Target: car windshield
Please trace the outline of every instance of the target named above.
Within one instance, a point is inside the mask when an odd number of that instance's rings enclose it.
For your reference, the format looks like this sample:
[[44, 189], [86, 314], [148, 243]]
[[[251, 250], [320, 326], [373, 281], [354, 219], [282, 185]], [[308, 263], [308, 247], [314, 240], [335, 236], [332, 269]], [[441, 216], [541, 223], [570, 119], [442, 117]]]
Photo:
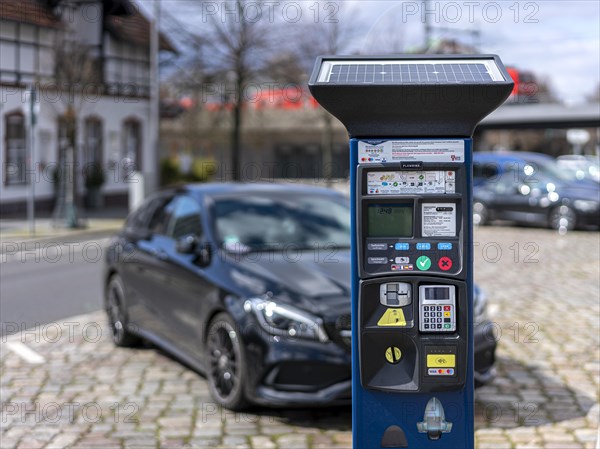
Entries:
[[[574, 171], [560, 167], [555, 161], [537, 161], [531, 164], [531, 165], [538, 173], [541, 177], [548, 178], [551, 180], [566, 181], [577, 181], [576, 173]], [[535, 173], [533, 176], [535, 177]]]
[[259, 194], [217, 199], [214, 206], [214, 224], [219, 244], [227, 249], [242, 251], [284, 250], [292, 245], [294, 249], [312, 249], [322, 247], [350, 247], [350, 212], [348, 202], [343, 196], [305, 194]]

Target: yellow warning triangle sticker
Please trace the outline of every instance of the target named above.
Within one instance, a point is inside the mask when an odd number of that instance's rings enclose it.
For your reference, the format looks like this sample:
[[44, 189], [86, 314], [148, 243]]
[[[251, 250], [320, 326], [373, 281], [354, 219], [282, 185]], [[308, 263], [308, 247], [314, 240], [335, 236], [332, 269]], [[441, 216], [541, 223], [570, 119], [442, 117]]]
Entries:
[[388, 308], [381, 318], [379, 320], [377, 324], [379, 326], [395, 326], [402, 327], [407, 325], [404, 314], [402, 309]]

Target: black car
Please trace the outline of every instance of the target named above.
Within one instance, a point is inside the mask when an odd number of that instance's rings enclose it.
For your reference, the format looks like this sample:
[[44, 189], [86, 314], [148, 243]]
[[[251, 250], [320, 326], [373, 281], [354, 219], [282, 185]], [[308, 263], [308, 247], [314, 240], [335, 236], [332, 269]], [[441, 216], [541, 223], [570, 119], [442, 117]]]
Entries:
[[577, 179], [576, 174], [559, 166], [555, 159], [545, 154], [525, 152], [503, 152], [497, 153], [479, 152], [474, 154], [474, 224], [484, 225], [495, 220], [506, 220], [512, 222], [566, 230], [590, 227], [598, 228], [600, 224], [600, 186], [597, 182], [587, 179]]
[[[107, 253], [105, 279], [106, 310], [114, 341], [119, 346], [133, 345], [145, 338], [206, 376], [213, 399], [229, 409], [238, 409], [249, 403], [269, 405], [324, 405], [348, 403], [351, 399], [350, 296], [350, 213], [348, 198], [331, 190], [287, 185], [203, 184], [165, 191], [151, 197], [127, 219], [123, 230], [111, 241]], [[486, 300], [476, 288], [475, 312], [476, 368], [478, 382], [484, 382], [492, 376], [496, 344], [485, 319]]]

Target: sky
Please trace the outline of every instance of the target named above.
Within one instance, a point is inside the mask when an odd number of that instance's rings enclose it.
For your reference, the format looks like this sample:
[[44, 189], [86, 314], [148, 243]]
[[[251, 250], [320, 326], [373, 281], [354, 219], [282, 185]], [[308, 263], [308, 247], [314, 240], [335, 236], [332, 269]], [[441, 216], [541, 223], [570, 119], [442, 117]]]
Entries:
[[[469, 32], [439, 30], [435, 32], [438, 36], [455, 38], [468, 43], [477, 43], [482, 52], [498, 54], [506, 65], [533, 72], [539, 77], [548, 81], [559, 98], [567, 104], [580, 103], [600, 87], [600, 2], [596, 0], [583, 1], [482, 1], [430, 2], [428, 9], [430, 22], [434, 27], [480, 31], [479, 42], [473, 42], [473, 37]], [[395, 32], [408, 48], [424, 43], [423, 2], [403, 1], [352, 1], [350, 6], [360, 12], [362, 22], [367, 26], [353, 44], [363, 53], [376, 53], [378, 43]]]
[[[488, 1], [409, 1], [347, 0], [341, 1], [287, 0], [257, 1], [247, 0], [249, 14], [260, 14], [261, 20], [269, 20], [271, 14], [284, 27], [292, 28], [299, 23], [294, 20], [300, 12], [302, 22], [337, 20], [341, 27], [352, 29], [351, 37], [345, 46], [344, 53], [379, 54], [394, 51], [410, 51], [424, 44], [424, 13], [428, 11], [427, 15], [434, 30], [434, 38], [450, 38], [477, 46], [482, 53], [497, 53], [506, 65], [525, 71], [531, 71], [540, 79], [548, 82], [555, 95], [566, 104], [580, 104], [600, 88], [600, 0], [568, 1], [520, 1], [510, 0]], [[163, 0], [163, 6], [176, 18], [200, 33], [211, 13], [229, 21], [231, 16], [223, 15], [223, 2], [218, 0], [205, 2], [206, 8], [186, 6], [186, 0]], [[148, 10], [151, 3], [147, 0], [143, 8]], [[472, 31], [479, 31], [479, 38], [474, 38]]]

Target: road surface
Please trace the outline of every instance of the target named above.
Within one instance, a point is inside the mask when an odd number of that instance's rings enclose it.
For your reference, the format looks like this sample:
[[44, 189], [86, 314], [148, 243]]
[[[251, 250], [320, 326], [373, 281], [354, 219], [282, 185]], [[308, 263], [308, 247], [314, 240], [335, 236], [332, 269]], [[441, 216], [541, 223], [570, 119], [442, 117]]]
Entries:
[[108, 240], [104, 235], [92, 238], [88, 237], [77, 239], [23, 243], [2, 241], [0, 253], [0, 297], [1, 335], [6, 335], [73, 316], [99, 310], [102, 306], [102, 263], [104, 248]]

